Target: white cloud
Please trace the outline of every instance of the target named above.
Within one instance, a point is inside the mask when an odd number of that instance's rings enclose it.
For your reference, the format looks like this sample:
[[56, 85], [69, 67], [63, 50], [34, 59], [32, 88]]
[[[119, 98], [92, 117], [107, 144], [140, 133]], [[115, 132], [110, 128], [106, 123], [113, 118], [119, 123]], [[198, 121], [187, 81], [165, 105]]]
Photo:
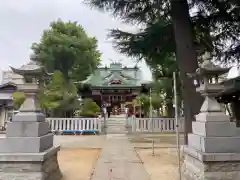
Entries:
[[[107, 42], [106, 36], [108, 29], [117, 28], [133, 30], [133, 27], [123, 24], [106, 13], [102, 13], [96, 10], [91, 9], [79, 0], [14, 0], [0, 0], [0, 20], [1, 24], [0, 35], [0, 39], [1, 67], [6, 69], [10, 65], [17, 67], [28, 61], [30, 53], [30, 47], [33, 42], [38, 42], [43, 30], [49, 27], [50, 22], [59, 18], [65, 20], [78, 21], [85, 29], [90, 36], [96, 36], [99, 42], [99, 50], [103, 53], [102, 58], [102, 64], [109, 64], [109, 59], [118, 60], [123, 59], [122, 63], [125, 65], [135, 65], [134, 61], [116, 52], [111, 43]], [[144, 63], [139, 63], [144, 72], [144, 79], [149, 80], [151, 77], [150, 72]]]

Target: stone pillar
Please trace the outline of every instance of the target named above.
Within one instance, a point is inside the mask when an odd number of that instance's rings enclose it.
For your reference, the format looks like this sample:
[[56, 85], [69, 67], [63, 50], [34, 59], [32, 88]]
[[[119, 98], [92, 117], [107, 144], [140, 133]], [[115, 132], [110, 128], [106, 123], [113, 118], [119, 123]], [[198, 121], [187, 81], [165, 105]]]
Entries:
[[105, 113], [103, 118], [101, 118], [101, 133], [103, 134], [107, 134], [108, 125], [107, 121], [108, 121], [106, 116], [108, 115], [106, 114]]
[[132, 125], [133, 117], [126, 117], [126, 122], [125, 120], [126, 124], [125, 122], [125, 127], [127, 131], [129, 134], [132, 133]]
[[240, 179], [240, 134], [235, 122], [230, 122], [230, 117], [221, 111], [221, 107], [214, 98], [207, 96], [202, 106], [200, 113], [196, 117], [196, 122], [192, 122], [192, 134], [188, 134], [188, 145], [183, 148], [185, 158], [183, 165], [183, 174], [185, 180], [236, 180]]
[[8, 122], [8, 125], [5, 138], [0, 138], [0, 179], [5, 180], [9, 179], [14, 180], [60, 180], [62, 176], [58, 165], [57, 156], [60, 147], [53, 147], [53, 134], [49, 132], [49, 124], [45, 120], [45, 115], [41, 113], [41, 110], [38, 105], [36, 101], [35, 93], [26, 93], [26, 99], [25, 101], [19, 110], [20, 112], [13, 116], [12, 122]]

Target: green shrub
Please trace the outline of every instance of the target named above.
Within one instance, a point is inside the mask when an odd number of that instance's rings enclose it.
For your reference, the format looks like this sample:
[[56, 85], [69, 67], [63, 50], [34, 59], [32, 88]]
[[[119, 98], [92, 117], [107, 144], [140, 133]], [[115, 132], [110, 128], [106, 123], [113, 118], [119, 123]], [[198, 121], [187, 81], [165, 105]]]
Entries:
[[96, 117], [99, 112], [100, 112], [100, 107], [91, 99], [87, 98], [85, 99], [84, 99], [83, 103], [82, 108], [79, 115], [85, 117]]

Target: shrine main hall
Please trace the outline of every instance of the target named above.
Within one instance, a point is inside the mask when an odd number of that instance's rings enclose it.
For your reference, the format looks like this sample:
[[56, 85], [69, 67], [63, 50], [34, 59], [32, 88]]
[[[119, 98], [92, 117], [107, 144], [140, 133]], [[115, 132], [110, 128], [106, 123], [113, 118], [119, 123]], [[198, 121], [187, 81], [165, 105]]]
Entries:
[[120, 110], [124, 110], [125, 104], [127, 102], [131, 102], [137, 96], [142, 93], [148, 93], [148, 86], [146, 86], [150, 83], [143, 80], [143, 74], [139, 67], [135, 66], [136, 67], [128, 67], [124, 66], [120, 63], [111, 63], [109, 67], [100, 67], [94, 70], [93, 74], [92, 74], [85, 80], [81, 82], [81, 88], [79, 88], [79, 93], [83, 98], [90, 98], [94, 100], [99, 106], [106, 104], [112, 108], [115, 108]]

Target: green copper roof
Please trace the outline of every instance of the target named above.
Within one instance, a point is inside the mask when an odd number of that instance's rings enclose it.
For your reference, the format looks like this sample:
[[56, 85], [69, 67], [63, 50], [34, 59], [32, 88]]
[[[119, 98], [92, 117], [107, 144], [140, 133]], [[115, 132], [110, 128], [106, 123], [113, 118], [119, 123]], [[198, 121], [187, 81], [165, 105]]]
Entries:
[[[94, 71], [95, 72], [84, 81], [81, 83], [92, 85], [90, 86], [105, 87], [128, 87], [141, 86], [141, 84], [143, 84], [142, 78], [142, 74], [139, 68], [133, 68], [121, 67], [123, 66], [119, 63], [112, 63], [109, 68], [99, 68]], [[122, 83], [118, 84], [114, 84], [112, 82], [114, 81], [119, 81]]]

